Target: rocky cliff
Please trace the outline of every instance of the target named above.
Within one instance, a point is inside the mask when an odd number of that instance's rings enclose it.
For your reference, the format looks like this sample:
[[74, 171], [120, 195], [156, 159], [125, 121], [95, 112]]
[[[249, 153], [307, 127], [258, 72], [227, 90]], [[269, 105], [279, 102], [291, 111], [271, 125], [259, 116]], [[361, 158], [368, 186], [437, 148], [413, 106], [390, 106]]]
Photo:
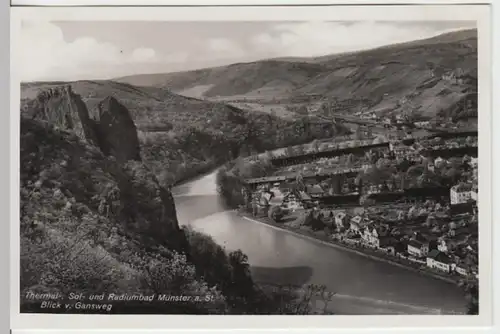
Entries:
[[79, 95], [73, 92], [71, 86], [61, 86], [42, 91], [33, 99], [26, 101], [22, 107], [21, 114], [26, 117], [46, 122], [57, 129], [70, 130], [82, 139], [97, 144], [97, 138], [95, 132], [95, 127], [94, 123], [90, 118], [89, 113], [85, 104]]
[[22, 110], [23, 114], [33, 119], [44, 121], [58, 129], [69, 130], [73, 132], [82, 139], [97, 146], [106, 155], [111, 155], [121, 162], [132, 160], [140, 161], [140, 150], [136, 127], [128, 110], [113, 97], [107, 97], [99, 103], [97, 109], [91, 116], [85, 104], [79, 95], [73, 92], [71, 86], [53, 88], [40, 92], [36, 98], [25, 103]]
[[79, 203], [112, 224], [117, 224], [125, 234], [149, 244], [168, 244], [169, 248], [179, 249], [183, 247], [179, 232], [174, 202], [170, 193], [159, 185], [156, 178], [140, 160], [140, 151], [136, 128], [128, 110], [113, 97], [106, 98], [102, 101], [92, 117], [78, 94], [74, 93], [69, 85], [41, 92], [36, 99], [26, 102], [22, 109], [21, 128], [21, 184], [33, 192], [47, 195], [46, 188], [59, 193], [71, 203]]

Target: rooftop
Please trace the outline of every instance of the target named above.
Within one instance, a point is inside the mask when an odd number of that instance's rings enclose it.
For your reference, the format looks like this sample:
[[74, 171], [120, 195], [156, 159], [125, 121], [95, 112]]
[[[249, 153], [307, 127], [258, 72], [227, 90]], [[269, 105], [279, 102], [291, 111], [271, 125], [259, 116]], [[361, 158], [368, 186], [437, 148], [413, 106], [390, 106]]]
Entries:
[[358, 216], [353, 217], [351, 220], [353, 222], [357, 224], [358, 224], [362, 221], [362, 217], [358, 215]]
[[315, 185], [309, 186], [307, 188], [307, 192], [310, 194], [320, 194], [324, 193], [324, 191], [321, 187], [320, 185], [316, 184]]
[[408, 245], [416, 248], [420, 248], [422, 247], [422, 243], [416, 240], [410, 240], [408, 243]]
[[338, 212], [335, 216], [336, 218], [341, 219], [345, 217], [346, 215], [346, 213], [342, 211], [340, 212]]
[[311, 198], [307, 193], [303, 191], [299, 191], [299, 198], [302, 200], [311, 200]]
[[445, 254], [437, 250], [432, 250], [427, 256], [428, 258], [432, 258], [434, 261], [442, 263], [448, 264], [452, 262], [450, 258]]
[[471, 190], [472, 189], [472, 185], [468, 183], [461, 183], [452, 187], [451, 189], [456, 192], [466, 192]]

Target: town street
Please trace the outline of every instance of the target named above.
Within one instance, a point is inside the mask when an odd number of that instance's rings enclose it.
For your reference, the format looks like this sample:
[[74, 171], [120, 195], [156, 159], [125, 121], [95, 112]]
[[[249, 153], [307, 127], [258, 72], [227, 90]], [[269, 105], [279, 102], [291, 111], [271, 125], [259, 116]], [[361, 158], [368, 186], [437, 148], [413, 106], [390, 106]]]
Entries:
[[262, 279], [261, 272], [269, 272], [265, 279], [271, 283], [283, 282], [283, 276], [290, 283], [301, 285], [306, 283], [325, 284], [328, 290], [336, 292], [330, 309], [337, 314], [447, 314], [464, 312], [465, 301], [461, 290], [452, 284], [435, 279], [389, 264], [372, 260], [356, 254], [323, 245], [262, 224], [254, 223], [225, 208], [216, 192], [215, 172], [173, 189], [180, 225], [190, 225], [195, 229], [211, 235], [215, 241], [230, 250], [241, 249], [248, 257], [257, 280]]

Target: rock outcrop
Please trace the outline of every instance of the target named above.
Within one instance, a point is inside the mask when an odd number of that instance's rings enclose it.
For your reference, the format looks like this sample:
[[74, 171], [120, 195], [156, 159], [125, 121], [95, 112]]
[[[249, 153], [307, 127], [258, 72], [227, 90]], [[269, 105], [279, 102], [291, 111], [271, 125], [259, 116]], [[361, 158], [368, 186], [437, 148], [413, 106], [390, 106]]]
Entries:
[[180, 250], [184, 248], [182, 234], [178, 224], [174, 201], [170, 192], [161, 187], [153, 173], [141, 162], [139, 142], [136, 127], [128, 110], [113, 97], [109, 97], [100, 102], [92, 118], [85, 104], [79, 95], [74, 93], [69, 86], [42, 92], [33, 100], [27, 102], [21, 112], [21, 182], [44, 185], [45, 179], [40, 181], [39, 174], [50, 175], [50, 182], [55, 184], [79, 202], [100, 214], [122, 226], [125, 233], [149, 245], [166, 243], [173, 249]]
[[[154, 247], [164, 245], [173, 250], [185, 251], [185, 240], [178, 224], [174, 201], [170, 193], [160, 186], [155, 176], [142, 162], [128, 161], [122, 164], [115, 159], [106, 157], [97, 147], [76, 139], [72, 133], [61, 132], [39, 121], [22, 118], [20, 147], [21, 157], [21, 188], [38, 193], [39, 204], [33, 199], [25, 198], [21, 199], [21, 207], [33, 206], [31, 213], [22, 213], [22, 219], [30, 223], [39, 212], [50, 211], [54, 217], [64, 213], [60, 203], [70, 203], [70, 211], [79, 207], [93, 215], [91, 224], [98, 230], [105, 230], [115, 226], [132, 240], [136, 240], [146, 247]], [[57, 224], [57, 218], [53, 222], [44, 218], [46, 225]], [[78, 218], [70, 214], [71, 219]]]
[[71, 86], [63, 86], [40, 92], [36, 98], [26, 103], [22, 109], [22, 114], [33, 119], [45, 121], [56, 128], [63, 130], [69, 130], [73, 132], [80, 138], [96, 145], [98, 145], [94, 127], [94, 122], [90, 119], [88, 110], [85, 104], [82, 100], [80, 96], [72, 91]]
[[140, 161], [140, 147], [136, 127], [126, 107], [121, 104], [113, 97], [107, 97], [98, 104], [98, 110], [94, 118], [99, 145], [104, 154], [114, 156], [118, 161], [123, 162], [130, 160]]
[[69, 85], [40, 92], [36, 98], [25, 103], [21, 111], [23, 115], [38, 120], [44, 121], [58, 129], [72, 131], [80, 138], [98, 147], [107, 156], [113, 156], [120, 162], [131, 160], [141, 161], [139, 143], [136, 126], [128, 110], [113, 97], [107, 97], [98, 104], [98, 110], [91, 117], [86, 105], [78, 94], [74, 93]]

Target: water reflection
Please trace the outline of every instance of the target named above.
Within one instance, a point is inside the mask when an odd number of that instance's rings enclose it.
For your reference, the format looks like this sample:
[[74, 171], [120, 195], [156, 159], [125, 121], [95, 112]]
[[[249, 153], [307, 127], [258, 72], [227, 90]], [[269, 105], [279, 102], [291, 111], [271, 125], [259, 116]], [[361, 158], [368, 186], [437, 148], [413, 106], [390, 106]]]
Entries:
[[[189, 225], [197, 230], [211, 235], [215, 241], [230, 250], [241, 249], [248, 257], [253, 271], [258, 279], [274, 280], [279, 281], [285, 279], [301, 284], [310, 283], [326, 285], [328, 290], [337, 292], [332, 310], [337, 313], [348, 314], [431, 314], [463, 312], [464, 306], [463, 296], [459, 288], [451, 284], [421, 275], [386, 263], [374, 261], [356, 254], [319, 244], [268, 226], [250, 221], [225, 208], [219, 197], [214, 194], [201, 195], [203, 187], [207, 187], [207, 180], [215, 180], [205, 177], [197, 187], [186, 187], [178, 191], [183, 194], [175, 197], [179, 221], [183, 225]], [[197, 190], [190, 197], [190, 189]], [[214, 191], [213, 186], [204, 192]]]

